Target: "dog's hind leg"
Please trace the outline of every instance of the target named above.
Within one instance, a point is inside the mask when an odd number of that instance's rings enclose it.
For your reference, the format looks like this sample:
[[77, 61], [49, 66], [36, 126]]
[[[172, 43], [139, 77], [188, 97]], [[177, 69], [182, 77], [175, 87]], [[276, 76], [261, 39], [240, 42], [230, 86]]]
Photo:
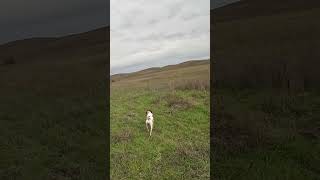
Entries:
[[153, 126], [153, 125], [150, 125], [150, 135], [151, 137]]

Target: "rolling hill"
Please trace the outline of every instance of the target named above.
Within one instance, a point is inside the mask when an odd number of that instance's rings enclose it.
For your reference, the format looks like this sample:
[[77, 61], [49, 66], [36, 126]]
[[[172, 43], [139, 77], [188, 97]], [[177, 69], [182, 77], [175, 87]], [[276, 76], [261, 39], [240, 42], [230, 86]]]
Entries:
[[132, 73], [122, 74], [118, 74], [111, 76], [111, 88], [118, 87], [125, 87], [123, 86], [132, 87], [142, 87], [147, 85], [147, 84], [151, 85], [155, 87], [166, 86], [169, 81], [194, 80], [203, 80], [209, 83], [210, 75], [210, 60], [192, 60], [194, 61], [189, 61], [174, 65], [170, 65], [162, 67], [155, 67], [136, 72]]
[[86, 57], [91, 56], [95, 56], [98, 54], [108, 53], [109, 41], [109, 27], [104, 27], [91, 31], [62, 37], [50, 38], [34, 38], [15, 41], [0, 45], [0, 60], [7, 57], [14, 57], [17, 63], [27, 63], [35, 61], [57, 61], [60, 59], [67, 61], [66, 59]]

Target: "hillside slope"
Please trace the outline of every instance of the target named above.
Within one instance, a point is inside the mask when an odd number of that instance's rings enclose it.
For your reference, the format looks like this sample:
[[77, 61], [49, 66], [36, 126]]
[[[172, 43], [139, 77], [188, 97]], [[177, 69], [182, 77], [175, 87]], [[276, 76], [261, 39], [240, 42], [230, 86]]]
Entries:
[[215, 62], [215, 72], [217, 83], [227, 86], [244, 87], [283, 87], [293, 89], [301, 89], [314, 87], [318, 86], [319, 75], [317, 68], [320, 44], [320, 26], [318, 22], [320, 15], [320, 2], [311, 0], [306, 2], [295, 0], [290, 2], [286, 0], [276, 1], [264, 1], [244, 0], [237, 3], [213, 10], [211, 14], [211, 23], [212, 27], [211, 32], [213, 36], [212, 49], [213, 58]]
[[305, 11], [307, 11], [320, 6], [320, 1], [316, 0], [310, 0], [306, 1], [298, 0], [243, 0], [212, 10], [212, 14], [214, 19], [214, 21], [218, 22], [236, 20], [240, 19], [253, 18], [259, 16], [266, 16], [289, 13], [291, 12], [295, 13]]
[[68, 61], [66, 59], [86, 57], [108, 52], [109, 43], [105, 43], [109, 41], [109, 27], [103, 27], [95, 30], [83, 33], [54, 38], [35, 38], [15, 41], [0, 45], [0, 60], [9, 57], [14, 57], [17, 63], [26, 63], [37, 61], [56, 61], [60, 59], [64, 59], [64, 61]]
[[124, 74], [118, 74], [111, 76], [111, 87], [143, 87], [147, 85], [157, 87], [166, 86], [170, 81], [193, 80], [201, 80], [209, 82], [210, 76], [210, 60], [198, 60], [196, 61], [189, 61], [182, 63], [174, 65], [170, 65], [163, 67], [151, 68], [136, 72], [132, 73]]

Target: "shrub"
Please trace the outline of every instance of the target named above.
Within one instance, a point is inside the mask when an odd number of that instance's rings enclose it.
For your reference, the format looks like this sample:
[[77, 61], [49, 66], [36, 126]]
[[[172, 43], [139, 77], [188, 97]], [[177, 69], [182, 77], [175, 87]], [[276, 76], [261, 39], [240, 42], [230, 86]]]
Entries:
[[178, 81], [170, 82], [169, 85], [170, 89], [173, 90], [210, 90], [210, 84], [209, 80], [180, 80], [182, 81]]
[[16, 63], [14, 57], [7, 57], [9, 58], [5, 58], [3, 61], [3, 65], [8, 65], [15, 64]]
[[168, 106], [173, 109], [186, 109], [192, 107], [192, 103], [185, 99], [174, 94], [171, 94], [169, 95], [164, 98], [166, 101]]

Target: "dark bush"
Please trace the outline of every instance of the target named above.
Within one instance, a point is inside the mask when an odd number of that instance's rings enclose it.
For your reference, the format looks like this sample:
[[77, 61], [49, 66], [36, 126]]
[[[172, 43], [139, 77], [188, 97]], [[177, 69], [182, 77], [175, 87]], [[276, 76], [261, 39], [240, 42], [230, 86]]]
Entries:
[[6, 58], [5, 58], [1, 64], [5, 65], [9, 65], [17, 63], [16, 62], [14, 58], [15, 57], [8, 57]]

